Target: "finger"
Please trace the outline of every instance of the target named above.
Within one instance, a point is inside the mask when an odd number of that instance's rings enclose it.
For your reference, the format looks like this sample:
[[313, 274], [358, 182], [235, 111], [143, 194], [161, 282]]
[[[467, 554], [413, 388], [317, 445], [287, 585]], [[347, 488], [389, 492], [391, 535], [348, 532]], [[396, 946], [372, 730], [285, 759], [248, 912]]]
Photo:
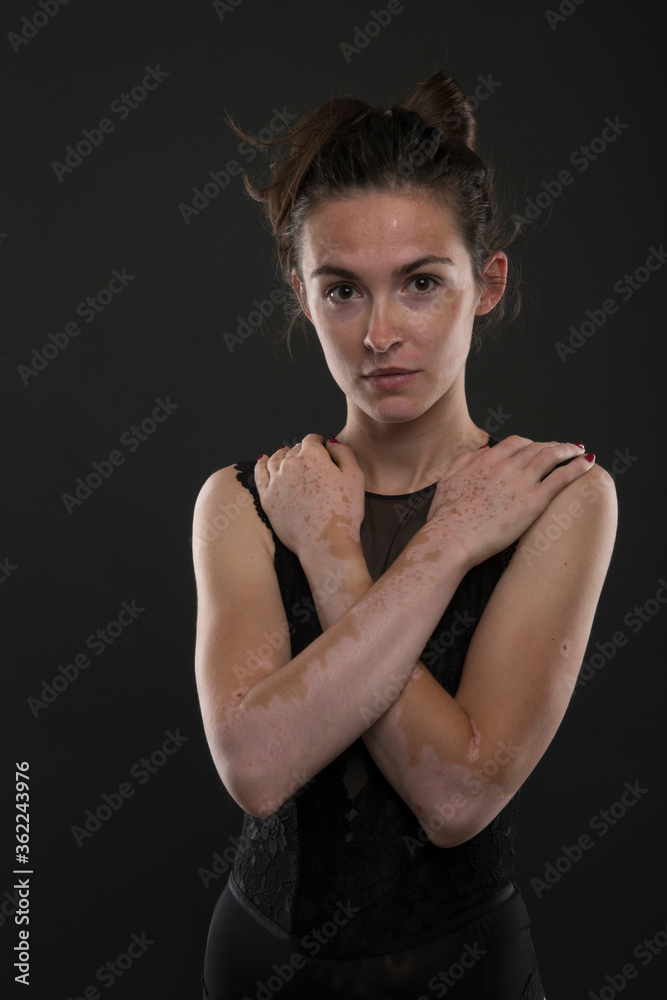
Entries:
[[301, 446], [306, 447], [316, 445], [322, 446], [324, 440], [322, 434], [313, 433], [309, 433], [302, 438]]
[[255, 465], [254, 474], [255, 484], [259, 490], [266, 489], [269, 483], [269, 472], [267, 467], [268, 457], [262, 453], [259, 457]]
[[325, 446], [334, 462], [338, 465], [342, 472], [346, 472], [352, 470], [361, 470], [352, 447], [333, 439], [328, 439]]
[[595, 463], [595, 455], [591, 453], [587, 455], [580, 455], [560, 466], [544, 477], [540, 484], [540, 489], [545, 490], [550, 500], [559, 493], [563, 488], [582, 476], [592, 468]]
[[569, 462], [575, 458], [582, 456], [584, 451], [583, 446], [571, 443], [549, 442], [536, 443], [534, 444], [542, 447], [536, 448], [532, 447], [525, 450], [526, 455], [531, 457], [524, 467], [534, 473], [540, 481], [560, 464]]
[[488, 452], [496, 462], [513, 456], [536, 443], [531, 439], [517, 435], [511, 435], [499, 441], [495, 446], [488, 448]]
[[284, 445], [280, 447], [269, 456], [266, 462], [269, 473], [275, 474], [279, 469], [283, 459], [289, 452], [289, 447]]

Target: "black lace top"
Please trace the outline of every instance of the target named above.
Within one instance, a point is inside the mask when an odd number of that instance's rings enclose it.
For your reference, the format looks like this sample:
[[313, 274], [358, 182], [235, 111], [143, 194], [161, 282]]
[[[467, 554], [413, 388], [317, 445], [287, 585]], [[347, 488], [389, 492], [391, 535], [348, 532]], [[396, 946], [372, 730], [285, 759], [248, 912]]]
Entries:
[[[266, 819], [244, 814], [242, 834], [230, 882], [239, 898], [250, 901], [277, 937], [297, 943], [314, 927], [321, 927], [342, 904], [357, 907], [355, 918], [342, 926], [328, 949], [329, 958], [360, 958], [400, 950], [438, 937], [469, 908], [486, 901], [515, 879], [513, 841], [518, 793], [486, 828], [467, 842], [452, 848], [437, 848], [427, 838], [416, 817], [379, 770], [361, 737]], [[456, 694], [468, 645], [488, 599], [514, 551], [516, 543], [472, 569], [465, 575], [420, 658], [449, 694]], [[367, 493], [361, 541], [371, 577], [376, 581], [425, 521], [435, 484], [410, 495], [388, 496]], [[292, 656], [297, 655], [322, 632], [307, 581], [298, 559], [274, 534], [275, 568], [292, 637]], [[236, 463], [237, 478], [252, 493], [257, 511], [268, 526], [272, 527], [260, 504], [253, 477], [254, 461]]]

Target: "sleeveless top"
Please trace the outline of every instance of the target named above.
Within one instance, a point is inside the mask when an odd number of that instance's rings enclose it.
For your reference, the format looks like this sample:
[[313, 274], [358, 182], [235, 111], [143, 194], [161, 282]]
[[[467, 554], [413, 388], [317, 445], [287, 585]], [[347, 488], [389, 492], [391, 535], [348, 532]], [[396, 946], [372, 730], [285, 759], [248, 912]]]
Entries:
[[[449, 849], [431, 844], [415, 815], [380, 771], [360, 737], [304, 786], [295, 774], [295, 792], [275, 813], [262, 819], [244, 813], [242, 832], [229, 882], [235, 897], [278, 937], [296, 945], [315, 927], [321, 927], [341, 905], [349, 906], [355, 919], [347, 921], [327, 947], [327, 958], [361, 958], [406, 949], [441, 936], [471, 908], [484, 904], [510, 885], [515, 878], [513, 845], [518, 791], [487, 827], [466, 842]], [[456, 694], [468, 645], [487, 601], [516, 548], [516, 543], [472, 568], [464, 577], [420, 656], [422, 663], [452, 696]], [[371, 577], [376, 581], [426, 520], [436, 483], [414, 493], [395, 496], [366, 493], [361, 542]], [[253, 475], [254, 460], [235, 463], [238, 481], [251, 492], [258, 515], [272, 531], [275, 546], [275, 569], [290, 631], [292, 657], [323, 634], [306, 577], [296, 555], [281, 543], [261, 506]], [[499, 442], [490, 436], [490, 447]]]

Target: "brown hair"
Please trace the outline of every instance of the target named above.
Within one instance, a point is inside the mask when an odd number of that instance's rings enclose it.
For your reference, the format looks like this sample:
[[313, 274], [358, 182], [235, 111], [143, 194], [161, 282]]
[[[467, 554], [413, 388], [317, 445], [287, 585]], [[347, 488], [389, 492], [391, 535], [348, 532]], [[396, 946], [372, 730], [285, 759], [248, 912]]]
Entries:
[[[322, 202], [363, 192], [393, 190], [426, 191], [453, 211], [460, 236], [470, 256], [475, 279], [480, 288], [487, 282], [482, 275], [486, 261], [494, 251], [505, 250], [515, 242], [520, 224], [500, 215], [493, 189], [493, 174], [475, 150], [477, 126], [473, 111], [456, 79], [438, 70], [386, 112], [352, 96], [332, 98], [274, 138], [263, 140], [243, 133], [227, 115], [229, 126], [248, 143], [265, 151], [274, 146], [279, 152], [270, 159], [270, 181], [264, 186], [254, 184], [243, 174], [244, 185], [252, 198], [262, 203], [276, 241], [278, 265], [289, 291], [285, 309], [288, 319], [287, 342], [294, 325], [303, 313], [290, 279], [294, 267], [302, 281], [301, 252], [304, 225], [311, 209]], [[478, 351], [484, 334], [494, 334], [518, 316], [520, 308], [519, 277], [508, 277], [505, 293], [489, 313], [474, 319], [472, 345]]]

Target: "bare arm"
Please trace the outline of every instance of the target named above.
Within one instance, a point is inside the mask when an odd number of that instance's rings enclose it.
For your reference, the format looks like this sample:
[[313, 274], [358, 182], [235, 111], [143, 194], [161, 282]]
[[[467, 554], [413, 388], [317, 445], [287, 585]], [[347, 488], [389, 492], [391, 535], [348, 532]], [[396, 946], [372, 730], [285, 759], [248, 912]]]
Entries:
[[[221, 503], [228, 505], [239, 488], [230, 468], [209, 479], [196, 504], [193, 530], [195, 571], [198, 589], [198, 612], [195, 669], [205, 728], [216, 767], [230, 793], [245, 810], [255, 815], [270, 815], [299, 787], [307, 782], [364, 732], [377, 691], [393, 684], [397, 695], [407, 682], [414, 663], [468, 567], [463, 558], [425, 569], [405, 550], [391, 569], [305, 650], [291, 660], [288, 641], [273, 645], [263, 637], [287, 636], [285, 616], [265, 530], [253, 509], [245, 509], [233, 524], [210, 542], [200, 542]], [[336, 560], [346, 587], [353, 586], [354, 568], [363, 558], [359, 544], [349, 540], [348, 546], [339, 545]]]
[[[587, 644], [596, 607], [612, 551], [616, 525], [615, 491], [610, 476], [598, 467], [561, 491], [519, 540], [514, 557], [493, 592], [472, 639], [457, 694], [452, 698], [420, 663], [397, 698], [392, 688], [378, 692], [364, 740], [381, 771], [417, 816], [430, 839], [440, 846], [452, 846], [473, 837], [493, 819], [525, 780], [553, 738], [569, 702]], [[340, 592], [336, 599], [318, 603], [318, 613], [324, 629], [343, 613], [351, 595]], [[319, 577], [327, 568], [322, 561], [307, 574], [314, 592], [320, 593]], [[361, 580], [354, 593], [361, 593]]]
[[[341, 518], [328, 518], [327, 559], [318, 558], [317, 566], [337, 566], [342, 588], [328, 606], [332, 616], [337, 601], [348, 607], [309, 648], [290, 661], [287, 641], [276, 648], [265, 643], [263, 658], [253, 651], [259, 649], [257, 622], [261, 620], [266, 635], [285, 634], [286, 623], [271, 559], [270, 535], [252, 511], [213, 545], [194, 547], [199, 599], [196, 670], [205, 726], [216, 765], [228, 789], [247, 811], [266, 816], [367, 729], [379, 695], [390, 693], [396, 704], [367, 732], [367, 742], [383, 770], [435, 840], [432, 818], [452, 811], [445, 795], [459, 791], [451, 782], [452, 768], [467, 767], [465, 752], [484, 760], [478, 719], [483, 719], [483, 736], [491, 746], [499, 713], [490, 712], [489, 725], [477, 709], [447, 695], [425, 670], [414, 672], [415, 661], [468, 567], [483, 558], [484, 530], [476, 534], [477, 560], [457, 544], [462, 535], [453, 506], [439, 522], [423, 528], [380, 581], [370, 587], [359, 546], [350, 531], [339, 530]], [[456, 806], [455, 819], [435, 842], [458, 836], [502, 806], [508, 787], [494, 783], [467, 808]], [[202, 491], [195, 513], [195, 539], [233, 484], [228, 469]], [[468, 511], [469, 538], [489, 520], [487, 512], [473, 504]], [[521, 764], [527, 774], [542, 753], [536, 744]], [[472, 677], [488, 666], [490, 653], [482, 651], [479, 670], [465, 670]], [[524, 510], [520, 515], [530, 525], [536, 514]], [[496, 536], [492, 549], [499, 552], [512, 537], [499, 544]], [[448, 558], [443, 560], [441, 545], [447, 540]], [[322, 539], [321, 523], [312, 537]], [[309, 550], [322, 556], [322, 544]], [[468, 482], [461, 474], [453, 483]], [[301, 558], [308, 574], [309, 559]], [[301, 536], [305, 525], [297, 520]]]

